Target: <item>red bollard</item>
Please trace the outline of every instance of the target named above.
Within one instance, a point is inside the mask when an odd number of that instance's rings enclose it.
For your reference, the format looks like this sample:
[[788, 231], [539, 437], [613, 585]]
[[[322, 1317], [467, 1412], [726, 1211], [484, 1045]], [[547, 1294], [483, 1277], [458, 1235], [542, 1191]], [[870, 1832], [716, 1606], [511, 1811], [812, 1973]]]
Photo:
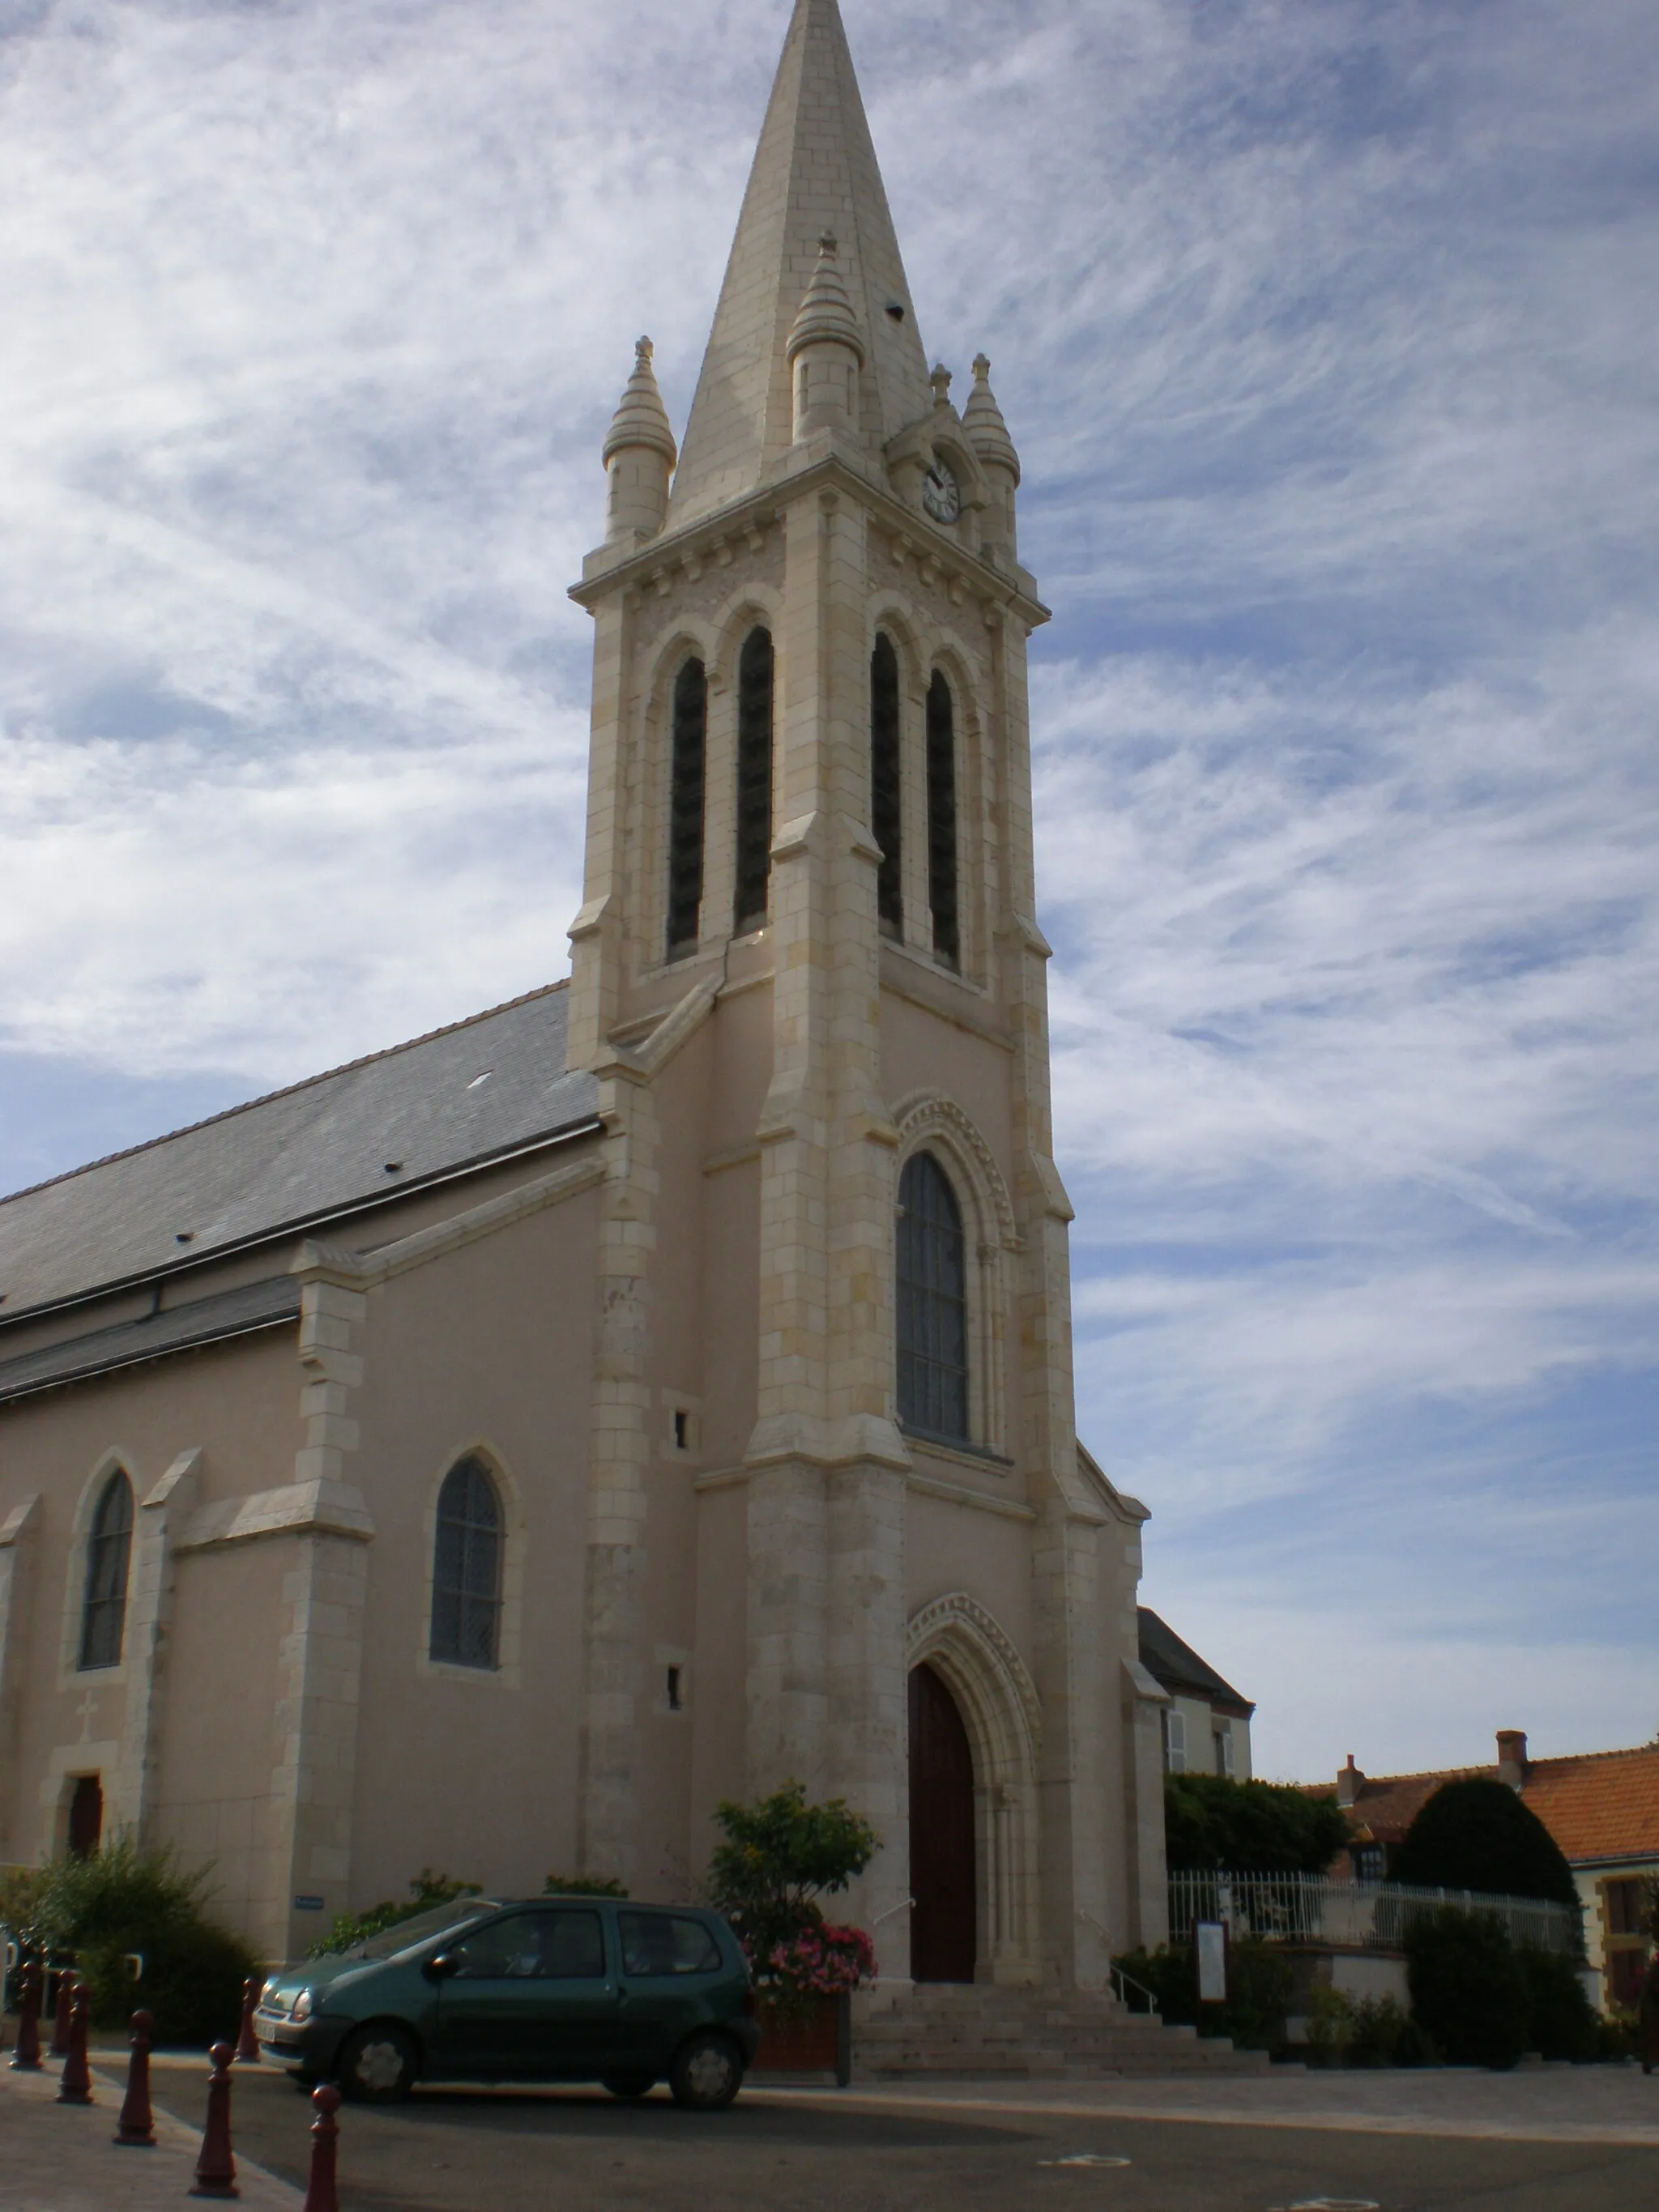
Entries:
[[41, 2070], [39, 2032], [42, 1990], [42, 1977], [40, 1965], [32, 1960], [21, 1968], [19, 2024], [15, 2047], [9, 2065], [14, 2070]]
[[312, 2102], [318, 2116], [310, 2129], [313, 2142], [307, 2188], [301, 2212], [338, 2212], [336, 2167], [339, 2130], [336, 2116], [341, 2102], [341, 2092], [331, 2084], [323, 2084], [313, 2092]]
[[73, 1994], [67, 2048], [57, 2102], [86, 2106], [94, 2103], [88, 2057], [88, 2041], [89, 2001], [85, 1986], [77, 1986]]
[[154, 2147], [155, 2140], [149, 2094], [149, 2056], [153, 2015], [141, 2009], [131, 2016], [131, 2053], [126, 2091], [113, 2142], [122, 2147]]
[[61, 2059], [68, 2055], [70, 2048], [71, 2011], [75, 1986], [74, 1970], [64, 1967], [58, 1970], [52, 2035], [49, 2055]]
[[220, 2041], [210, 2047], [211, 2071], [210, 2076], [206, 2121], [192, 2188], [187, 2193], [193, 2197], [232, 2198], [239, 2197], [230, 2134], [231, 2066], [234, 2054], [232, 2045]]
[[234, 2063], [244, 2064], [260, 2063], [260, 2053], [253, 2025], [253, 2016], [263, 1986], [262, 1978], [250, 1978], [245, 1984], [239, 2039], [235, 2049]]

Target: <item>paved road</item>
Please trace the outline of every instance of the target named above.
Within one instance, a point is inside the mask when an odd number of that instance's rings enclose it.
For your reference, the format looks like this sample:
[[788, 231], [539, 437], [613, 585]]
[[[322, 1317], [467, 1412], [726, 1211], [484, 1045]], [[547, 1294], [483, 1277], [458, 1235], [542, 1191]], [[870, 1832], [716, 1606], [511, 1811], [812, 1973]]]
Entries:
[[[1501, 2113], [1485, 2136], [1370, 2131], [1367, 2119], [1268, 2111], [1246, 2124], [1200, 2122], [1197, 2112], [1153, 2119], [1091, 2108], [1091, 2094], [1032, 2086], [1022, 2100], [989, 2086], [978, 2103], [969, 2085], [952, 2085], [949, 2096], [899, 2100], [747, 2093], [727, 2115], [683, 2115], [661, 2097], [633, 2107], [583, 2092], [423, 2092], [403, 2109], [349, 2107], [342, 2113], [342, 2203], [351, 2212], [1265, 2212], [1327, 2197], [1375, 2204], [1386, 2212], [1650, 2212], [1659, 2206], [1659, 2142], [1503, 2140]], [[302, 2182], [309, 2107], [284, 2077], [248, 2072], [237, 2082], [237, 2148], [283, 2179]], [[185, 2119], [197, 2118], [197, 2075], [167, 2068], [156, 2081], [161, 2101]], [[1509, 2076], [1524, 2112], [1526, 2085]], [[1158, 2085], [1121, 2084], [1141, 2097]]]

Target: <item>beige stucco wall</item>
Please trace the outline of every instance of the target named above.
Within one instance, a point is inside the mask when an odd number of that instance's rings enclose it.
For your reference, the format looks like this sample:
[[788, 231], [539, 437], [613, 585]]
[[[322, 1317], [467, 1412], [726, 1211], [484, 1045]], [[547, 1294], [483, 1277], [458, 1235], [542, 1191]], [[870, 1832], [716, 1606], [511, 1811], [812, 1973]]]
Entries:
[[[0, 1522], [30, 1495], [40, 1493], [24, 1571], [22, 1636], [9, 1662], [15, 1671], [9, 1771], [0, 1796], [0, 1857], [27, 1863], [62, 1840], [72, 1776], [88, 1771], [104, 1775], [107, 1819], [118, 1812], [112, 1780], [121, 1759], [130, 1700], [138, 1687], [130, 1638], [118, 1667], [81, 1673], [76, 1663], [84, 1574], [84, 1522], [113, 1464], [125, 1468], [139, 1504], [181, 1453], [201, 1452], [196, 1492], [201, 1502], [227, 1498], [290, 1480], [299, 1430], [293, 1325], [0, 1407]], [[224, 1648], [222, 1662], [234, 1680], [239, 1667], [237, 1613], [216, 1608], [216, 1639]], [[202, 1680], [188, 1693], [205, 1694]]]
[[[360, 1334], [365, 1377], [355, 1405], [363, 1436], [351, 1469], [374, 1522], [364, 1608], [362, 1685], [349, 1889], [356, 1906], [399, 1893], [423, 1864], [511, 1894], [538, 1890], [547, 1872], [574, 1871], [586, 1464], [585, 1419], [592, 1372], [592, 1277], [595, 1200], [588, 1192], [371, 1291]], [[506, 1505], [508, 1533], [501, 1669], [495, 1674], [433, 1666], [427, 1657], [433, 1532], [438, 1489], [449, 1468], [467, 1452], [478, 1452], [492, 1468]]]

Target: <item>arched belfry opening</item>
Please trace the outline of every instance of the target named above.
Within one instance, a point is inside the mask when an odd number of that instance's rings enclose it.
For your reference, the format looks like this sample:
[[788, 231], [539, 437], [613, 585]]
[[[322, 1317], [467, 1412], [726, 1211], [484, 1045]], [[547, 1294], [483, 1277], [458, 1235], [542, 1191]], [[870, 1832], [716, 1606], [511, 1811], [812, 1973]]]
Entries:
[[975, 1979], [978, 1909], [974, 1760], [967, 1728], [951, 1692], [941, 1675], [924, 1662], [911, 1671], [908, 1684], [910, 1874], [915, 1905], [911, 1928], [911, 1973], [915, 1981], [965, 1983]]

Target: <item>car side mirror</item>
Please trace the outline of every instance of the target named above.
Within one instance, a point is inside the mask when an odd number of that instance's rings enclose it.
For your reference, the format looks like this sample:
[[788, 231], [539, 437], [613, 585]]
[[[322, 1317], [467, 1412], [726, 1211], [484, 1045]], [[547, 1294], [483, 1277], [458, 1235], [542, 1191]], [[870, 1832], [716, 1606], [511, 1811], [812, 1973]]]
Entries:
[[429, 1979], [441, 1982], [454, 1977], [460, 1970], [462, 1960], [460, 1954], [453, 1953], [441, 1953], [423, 1962], [422, 1973]]

